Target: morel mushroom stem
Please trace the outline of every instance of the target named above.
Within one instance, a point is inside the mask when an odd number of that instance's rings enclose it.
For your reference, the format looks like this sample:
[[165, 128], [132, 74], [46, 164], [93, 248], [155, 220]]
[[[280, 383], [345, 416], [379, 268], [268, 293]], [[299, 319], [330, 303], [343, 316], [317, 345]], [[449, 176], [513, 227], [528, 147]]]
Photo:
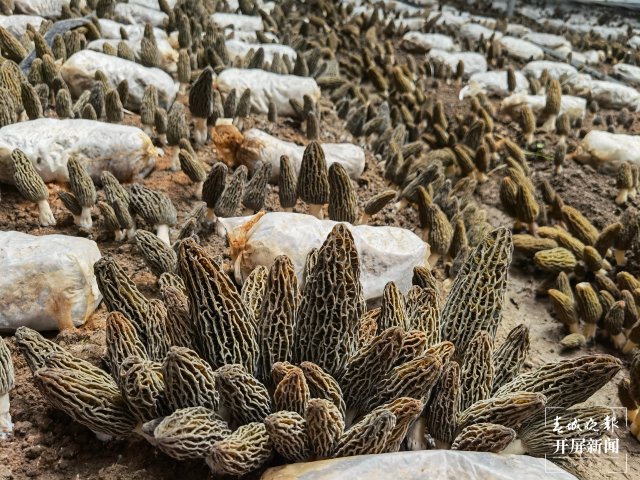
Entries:
[[194, 139], [197, 145], [204, 144], [206, 141], [208, 136], [207, 123], [207, 118], [194, 117]]
[[44, 199], [37, 202], [38, 207], [39, 211], [39, 219], [40, 225], [45, 226], [51, 226], [57, 224], [49, 204], [48, 199]]
[[160, 224], [156, 226], [156, 234], [158, 238], [159, 238], [168, 245], [170, 245], [169, 230], [169, 226], [165, 224]]
[[324, 218], [323, 209], [323, 205], [308, 204], [309, 214], [314, 216], [317, 218], [322, 220]]

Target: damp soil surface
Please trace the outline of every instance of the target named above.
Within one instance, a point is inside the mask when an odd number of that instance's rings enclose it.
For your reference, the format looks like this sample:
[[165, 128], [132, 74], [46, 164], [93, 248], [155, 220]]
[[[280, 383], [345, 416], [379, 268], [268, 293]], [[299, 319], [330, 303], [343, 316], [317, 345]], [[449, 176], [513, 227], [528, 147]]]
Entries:
[[[208, 467], [201, 461], [179, 462], [160, 452], [138, 437], [102, 442], [91, 432], [47, 404], [33, 383], [27, 364], [18, 352], [11, 336], [6, 336], [16, 370], [16, 386], [11, 395], [11, 414], [15, 423], [15, 434], [0, 444], [0, 480], [34, 478], [45, 480], [80, 479], [118, 480], [199, 480], [209, 478]], [[523, 323], [530, 327], [531, 351], [524, 370], [552, 361], [590, 353], [616, 354], [604, 341], [573, 352], [562, 351], [559, 342], [565, 333], [561, 324], [552, 317], [548, 300], [535, 292], [545, 278], [533, 268], [531, 260], [516, 255], [510, 273], [502, 324], [498, 332], [499, 343], [515, 325]], [[52, 209], [59, 223], [55, 228], [38, 227], [35, 205], [23, 200], [14, 188], [3, 185], [0, 223], [2, 230], [17, 230], [35, 235], [58, 234], [85, 236], [97, 242], [103, 255], [113, 255], [147, 297], [158, 297], [156, 279], [146, 267], [134, 243], [117, 243], [102, 230], [99, 219], [91, 233], [79, 230], [57, 197], [57, 191], [69, 188], [65, 185], [49, 184]], [[534, 183], [548, 179], [567, 204], [577, 208], [600, 229], [621, 215], [621, 208], [615, 205], [615, 177], [569, 160], [561, 175], [555, 175], [551, 158], [556, 139], [554, 135], [538, 134], [535, 141], [544, 146], [530, 161]], [[581, 477], [591, 480], [640, 478], [640, 443], [627, 434], [622, 416], [615, 437], [619, 439], [620, 456], [591, 456], [580, 463]], [[178, 209], [178, 227], [199, 204], [194, 195], [194, 188], [183, 172], [172, 172], [169, 168], [170, 148], [165, 148], [156, 168], [143, 182], [146, 186], [166, 193]], [[46, 336], [61, 344], [73, 354], [99, 365], [105, 348], [105, 308], [102, 304], [85, 325], [71, 332], [50, 333]], [[501, 211], [497, 184], [501, 176], [499, 170], [476, 191], [477, 200], [486, 206], [490, 222], [495, 226], [510, 225], [513, 221]], [[373, 155], [367, 153], [366, 171], [357, 184], [360, 207], [372, 196], [388, 188], [382, 177], [382, 169]], [[282, 138], [302, 144], [307, 143], [297, 122], [281, 118], [276, 125], [268, 123], [264, 116], [245, 120], [245, 129], [255, 126]], [[325, 103], [321, 127], [322, 141], [331, 142], [348, 140], [363, 144], [348, 134], [342, 122]], [[380, 225], [393, 225], [415, 230], [418, 224], [416, 212], [410, 208], [399, 212], [389, 205], [369, 223]], [[458, 103], [458, 88], [442, 83], [438, 88], [438, 97], [446, 107], [450, 118], [468, 113], [468, 103]], [[615, 386], [621, 378], [628, 377], [628, 358], [622, 358], [626, 365], [617, 377], [591, 399], [589, 403], [620, 407]], [[226, 265], [230, 268], [225, 241], [210, 231], [199, 234], [201, 242], [212, 255], [225, 254]], [[498, 114], [495, 136], [518, 136], [516, 124]], [[208, 144], [199, 150], [199, 159], [210, 164], [217, 160], [214, 146]], [[276, 187], [271, 186], [265, 210], [272, 211], [279, 209]], [[139, 125], [138, 116], [128, 116], [125, 123]], [[638, 270], [640, 266], [633, 257], [628, 268]], [[571, 137], [569, 152], [575, 147], [578, 139]], [[437, 276], [444, 280], [445, 274], [438, 265]], [[624, 208], [637, 208], [637, 199]], [[304, 211], [304, 206], [299, 203], [295, 211]], [[591, 128], [589, 117], [583, 127]]]

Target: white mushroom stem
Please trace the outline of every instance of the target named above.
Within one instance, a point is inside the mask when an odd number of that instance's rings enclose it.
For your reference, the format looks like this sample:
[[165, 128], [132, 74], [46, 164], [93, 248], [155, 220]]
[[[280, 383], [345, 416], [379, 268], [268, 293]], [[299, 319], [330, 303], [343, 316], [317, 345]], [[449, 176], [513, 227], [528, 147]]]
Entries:
[[421, 416], [415, 420], [409, 428], [407, 435], [407, 446], [409, 451], [413, 451], [426, 450], [427, 447], [425, 439], [426, 425], [426, 418]]
[[282, 210], [284, 212], [293, 212], [293, 207], [283, 207]]
[[563, 170], [563, 166], [561, 165], [557, 165], [555, 169], [555, 174], [558, 175], [562, 174]]
[[360, 217], [357, 223], [358, 225], [362, 225], [367, 224], [370, 218], [370, 215], [363, 213]]
[[82, 211], [80, 216], [79, 219], [78, 225], [82, 228], [87, 229], [91, 229], [92, 227], [91, 207], [82, 207]]
[[586, 325], [585, 323], [583, 330], [583, 334], [586, 340], [588, 341], [592, 340], [595, 336], [596, 330], [596, 324], [587, 323]]
[[168, 245], [170, 246], [171, 245], [169, 235], [169, 226], [165, 224], [158, 224], [156, 227], [157, 231], [156, 232], [157, 237]]
[[47, 199], [38, 201], [37, 203], [39, 211], [39, 221], [41, 226], [52, 226], [56, 224], [56, 221], [54, 217]]
[[[126, 230], [126, 236], [128, 240], [132, 240], [135, 238], [136, 232], [136, 228], [135, 226], [131, 228]], [[123, 239], [124, 241], [124, 238]]]
[[409, 202], [404, 198], [399, 201], [395, 203], [395, 207], [397, 210], [401, 210], [405, 208], [408, 204]]
[[631, 340], [627, 340], [627, 341], [622, 350], [623, 354], [624, 352], [625, 354], [630, 352], [638, 346], [635, 342]]
[[144, 124], [141, 126], [145, 134], [147, 134], [150, 138], [153, 134], [153, 126]]
[[618, 266], [624, 266], [626, 263], [625, 250], [619, 249], [614, 249], [614, 257]]
[[13, 432], [13, 425], [10, 414], [9, 409], [10, 405], [9, 398], [9, 392], [5, 392], [7, 393], [0, 394], [0, 440], [5, 438]]
[[157, 138], [159, 143], [159, 144], [163, 146], [167, 144], [167, 138], [165, 133], [161, 133], [163, 134], [158, 134]]
[[619, 188], [618, 191], [617, 198], [616, 196], [615, 202], [617, 205], [621, 205], [625, 204], [628, 200], [629, 194], [629, 189], [627, 188]]
[[188, 85], [187, 83], [180, 83], [179, 88], [179, 94], [182, 95], [186, 94], [187, 89]]
[[179, 171], [180, 169], [179, 153], [180, 149], [178, 145], [174, 145], [173, 148], [171, 160], [170, 170], [174, 172]]
[[114, 240], [117, 242], [124, 241], [125, 239], [125, 235], [123, 230], [119, 230], [119, 229], [114, 231]]
[[314, 216], [317, 218], [322, 220], [324, 218], [323, 213], [323, 205], [319, 204], [308, 204], [309, 214]]
[[534, 141], [534, 132], [530, 132], [525, 135], [525, 141], [526, 145], [531, 145]]
[[488, 179], [488, 175], [484, 172], [482, 172], [476, 169], [474, 172], [475, 177], [479, 184], [480, 183], [485, 183]]
[[207, 208], [207, 212], [205, 218], [205, 223], [210, 224], [216, 223], [217, 221], [217, 217], [213, 208]]
[[206, 142], [208, 133], [207, 128], [207, 119], [199, 117], [194, 117], [194, 139], [197, 144], [202, 144]]
[[569, 332], [573, 334], [574, 333], [580, 333], [579, 322], [575, 322], [567, 325]]
[[556, 121], [557, 115], [549, 115], [549, 116], [544, 123], [541, 128], [541, 130], [549, 132], [555, 131], [556, 127]]
[[613, 343], [615, 348], [619, 351], [623, 350], [626, 340], [625, 334], [621, 332], [619, 333], [611, 336], [612, 343]]
[[203, 183], [205, 182], [195, 182], [195, 195], [198, 200], [202, 199]]
[[523, 443], [521, 439], [517, 439], [513, 441], [500, 453], [505, 455], [508, 454], [522, 455], [526, 453], [526, 450]]

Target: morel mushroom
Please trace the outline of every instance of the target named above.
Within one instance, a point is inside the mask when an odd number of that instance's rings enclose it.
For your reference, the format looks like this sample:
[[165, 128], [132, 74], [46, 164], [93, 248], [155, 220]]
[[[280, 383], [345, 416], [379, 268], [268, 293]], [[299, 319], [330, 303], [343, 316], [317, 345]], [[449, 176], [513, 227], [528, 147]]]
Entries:
[[82, 209], [79, 220], [79, 226], [83, 228], [90, 229], [92, 226], [91, 209], [96, 204], [96, 191], [92, 180], [85, 168], [77, 157], [73, 156], [68, 159], [67, 167], [71, 189], [79, 204]]
[[328, 214], [330, 219], [339, 222], [347, 222], [353, 224], [356, 222], [357, 208], [357, 198], [355, 190], [349, 177], [344, 167], [340, 164], [336, 162], [331, 165], [328, 170], [329, 196]]
[[215, 212], [215, 208], [225, 189], [226, 178], [227, 174], [227, 166], [222, 162], [217, 162], [212, 168], [204, 181], [202, 188], [202, 200], [206, 203], [207, 209], [206, 218], [206, 222], [210, 223], [214, 223], [217, 218]]
[[299, 175], [297, 187], [298, 196], [309, 205], [309, 213], [317, 218], [322, 219], [323, 215], [322, 209], [329, 199], [329, 186], [327, 166], [324, 152], [319, 143], [312, 141], [306, 148], [304, 152]]
[[179, 160], [181, 169], [195, 185], [195, 195], [198, 200], [202, 198], [203, 185], [207, 175], [204, 166], [197, 157], [190, 153], [188, 150], [180, 148], [179, 153]]
[[258, 212], [263, 208], [267, 192], [269, 179], [271, 175], [271, 164], [267, 162], [259, 162], [252, 176], [248, 182], [245, 188], [244, 194], [242, 198], [242, 203], [244, 207], [243, 215], [250, 215]]
[[207, 119], [211, 114], [213, 110], [213, 89], [212, 85], [213, 75], [213, 71], [211, 67], [206, 67], [191, 87], [189, 94], [189, 106], [194, 123], [194, 139], [197, 145], [207, 142]]
[[13, 389], [15, 381], [15, 374], [10, 352], [4, 340], [0, 337], [0, 441], [13, 432], [13, 425], [9, 410], [10, 405], [9, 392]]
[[278, 194], [281, 207], [286, 212], [291, 212], [297, 201], [298, 196], [297, 189], [297, 176], [289, 158], [285, 155], [280, 157], [280, 172], [278, 184]]
[[11, 154], [13, 176], [16, 187], [23, 197], [30, 201], [37, 203], [39, 211], [39, 222], [41, 226], [54, 226], [56, 222], [48, 202], [49, 193], [47, 187], [30, 160], [25, 153], [16, 148]]
[[157, 232], [157, 236], [168, 245], [170, 245], [169, 232], [169, 228], [175, 225], [177, 220], [177, 212], [171, 200], [164, 194], [147, 188], [139, 184], [134, 184], [131, 189], [131, 205], [135, 212], [145, 219], [145, 221], [155, 227]]
[[136, 241], [138, 248], [141, 252], [145, 262], [154, 275], [158, 277], [165, 272], [174, 272], [176, 268], [177, 258], [175, 251], [164, 242], [152, 233], [144, 230], [138, 230], [136, 233]]

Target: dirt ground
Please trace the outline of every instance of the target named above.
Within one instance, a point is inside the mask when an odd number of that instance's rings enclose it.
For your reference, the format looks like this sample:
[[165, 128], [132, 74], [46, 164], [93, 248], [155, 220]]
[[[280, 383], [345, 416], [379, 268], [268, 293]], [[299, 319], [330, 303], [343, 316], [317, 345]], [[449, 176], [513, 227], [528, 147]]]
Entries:
[[[157, 451], [144, 440], [137, 437], [102, 443], [86, 428], [74, 423], [64, 414], [48, 406], [32, 383], [30, 371], [11, 337], [7, 336], [16, 370], [16, 386], [11, 395], [11, 412], [15, 425], [15, 435], [0, 444], [0, 480], [31, 478], [46, 480], [78, 479], [121, 480], [196, 480], [209, 478], [208, 469], [202, 461], [178, 462]], [[533, 368], [547, 362], [588, 353], [616, 353], [601, 342], [573, 352], [562, 352], [559, 341], [565, 334], [561, 324], [551, 316], [548, 300], [536, 295], [536, 290], [545, 277], [534, 270], [530, 259], [516, 255], [512, 265], [501, 326], [497, 335], [500, 342], [515, 325], [524, 323], [531, 329], [531, 349], [526, 368]], [[103, 255], [112, 254], [146, 296], [158, 296], [155, 278], [147, 268], [133, 243], [116, 243], [102, 231], [98, 221], [92, 232], [79, 231], [57, 197], [57, 192], [68, 186], [49, 184], [51, 204], [59, 225], [50, 229], [38, 227], [35, 206], [23, 200], [14, 188], [3, 185], [0, 219], [1, 230], [16, 230], [37, 235], [55, 234], [80, 235], [96, 240]], [[552, 161], [541, 158], [531, 161], [535, 179], [548, 178], [567, 203], [582, 212], [600, 229], [620, 215], [621, 209], [615, 205], [615, 178], [569, 160], [562, 175], [554, 176]], [[581, 476], [589, 480], [640, 479], [640, 444], [621, 427], [617, 432], [622, 454], [616, 457], [589, 458], [582, 463]], [[106, 310], [102, 304], [86, 325], [74, 331], [47, 335], [76, 355], [100, 365], [105, 343], [104, 329]], [[165, 149], [165, 154], [144, 184], [169, 195], [178, 210], [178, 226], [196, 206], [193, 186], [182, 172], [174, 173], [168, 170], [169, 149]], [[478, 188], [477, 198], [487, 209], [490, 221], [494, 226], [509, 225], [512, 221], [501, 211], [498, 193], [499, 171], [489, 181]], [[372, 196], [387, 188], [382, 180], [381, 169], [373, 155], [368, 154], [366, 171], [359, 183], [358, 193], [360, 206]], [[246, 121], [245, 128], [255, 125], [285, 139], [306, 143], [296, 123], [281, 118], [277, 125], [270, 125], [263, 116]], [[373, 218], [372, 224], [399, 226], [415, 230], [418, 218], [412, 209], [399, 213], [390, 205]], [[333, 112], [327, 112], [322, 121], [322, 141], [330, 142], [351, 138]], [[624, 358], [625, 368], [616, 378], [592, 398], [589, 403], [619, 407], [615, 385], [619, 379], [628, 376], [628, 358]], [[467, 103], [457, 104], [457, 87], [441, 85], [437, 95], [447, 107], [448, 115], [467, 109]], [[213, 254], [226, 254], [224, 240], [211, 233], [201, 235], [202, 244]], [[513, 123], [505, 119], [497, 124], [497, 135], [518, 135]], [[215, 161], [215, 149], [209, 144], [199, 151], [199, 158], [209, 164]], [[545, 144], [544, 152], [551, 153], [555, 140], [552, 135], [537, 135], [536, 140]], [[277, 190], [272, 186], [266, 206], [267, 211], [278, 210]], [[126, 123], [138, 124], [138, 117], [128, 117]], [[640, 265], [632, 261], [630, 267], [640, 271]], [[590, 118], [583, 127], [590, 128]]]

